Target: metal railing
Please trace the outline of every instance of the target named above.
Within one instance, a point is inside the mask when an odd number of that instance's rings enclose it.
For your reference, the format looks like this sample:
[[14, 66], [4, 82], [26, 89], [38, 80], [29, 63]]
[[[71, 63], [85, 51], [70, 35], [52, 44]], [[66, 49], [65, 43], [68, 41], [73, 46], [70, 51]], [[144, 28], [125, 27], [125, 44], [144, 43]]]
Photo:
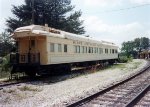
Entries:
[[25, 64], [29, 63], [28, 64], [40, 63], [40, 53], [12, 53], [14, 54], [10, 54], [10, 63], [15, 64], [27, 63]]

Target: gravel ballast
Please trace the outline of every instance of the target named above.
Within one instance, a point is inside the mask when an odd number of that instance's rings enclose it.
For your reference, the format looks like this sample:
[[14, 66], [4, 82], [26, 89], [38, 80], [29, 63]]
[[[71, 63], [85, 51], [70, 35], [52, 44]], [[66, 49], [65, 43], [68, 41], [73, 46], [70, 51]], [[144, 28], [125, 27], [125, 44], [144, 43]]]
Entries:
[[91, 94], [103, 89], [103, 88], [107, 87], [112, 84], [116, 83], [116, 82], [126, 78], [131, 75], [138, 72], [138, 71], [146, 66], [147, 62], [147, 61], [140, 59], [135, 59], [133, 61], [123, 65], [122, 67], [110, 68], [105, 70], [101, 70], [98, 72], [93, 73], [79, 76], [77, 77], [54, 83], [45, 84], [41, 82], [33, 83], [24, 83], [18, 86], [13, 86], [6, 88], [0, 90], [0, 107], [41, 107], [60, 106], [65, 106], [65, 104], [76, 101], [80, 98], [84, 97]]

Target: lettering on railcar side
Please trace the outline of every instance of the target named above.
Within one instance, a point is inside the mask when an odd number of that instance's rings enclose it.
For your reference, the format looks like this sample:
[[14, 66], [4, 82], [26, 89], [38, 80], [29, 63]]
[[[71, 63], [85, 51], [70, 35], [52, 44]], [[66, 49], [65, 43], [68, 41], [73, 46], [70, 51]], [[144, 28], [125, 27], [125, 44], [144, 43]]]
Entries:
[[73, 44], [78, 45], [93, 46], [100, 46], [100, 44], [94, 43], [86, 42], [75, 40], [73, 40]]

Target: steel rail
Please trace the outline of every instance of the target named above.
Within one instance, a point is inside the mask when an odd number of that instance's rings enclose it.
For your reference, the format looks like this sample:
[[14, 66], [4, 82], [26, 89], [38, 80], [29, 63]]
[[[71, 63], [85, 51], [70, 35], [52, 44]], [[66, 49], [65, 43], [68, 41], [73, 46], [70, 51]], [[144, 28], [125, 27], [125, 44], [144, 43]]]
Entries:
[[109, 87], [102, 90], [92, 95], [86, 97], [80, 100], [68, 105], [65, 106], [67, 107], [78, 107], [82, 105], [87, 102], [88, 102], [97, 97], [100, 95], [101, 95], [111, 90], [116, 87], [129, 81], [139, 75], [146, 71], [150, 68], [150, 62], [149, 62], [146, 67], [140, 70], [140, 72], [127, 78], [127, 79], [120, 81], [120, 82], [110, 86]]
[[8, 86], [14, 85], [22, 83], [26, 83], [24, 82], [17, 82], [13, 83], [9, 83], [0, 85], [0, 89], [1, 88]]
[[8, 83], [0, 84], [0, 89], [4, 88], [5, 87], [19, 84], [24, 83], [35, 81], [37, 81], [33, 79], [33, 80], [29, 78], [28, 79], [16, 81], [17, 82], [12, 82], [8, 81], [11, 83]]
[[137, 104], [140, 100], [141, 99], [143, 98], [145, 94], [149, 91], [150, 87], [150, 84], [148, 84], [141, 92], [127, 103], [124, 107], [132, 107]]

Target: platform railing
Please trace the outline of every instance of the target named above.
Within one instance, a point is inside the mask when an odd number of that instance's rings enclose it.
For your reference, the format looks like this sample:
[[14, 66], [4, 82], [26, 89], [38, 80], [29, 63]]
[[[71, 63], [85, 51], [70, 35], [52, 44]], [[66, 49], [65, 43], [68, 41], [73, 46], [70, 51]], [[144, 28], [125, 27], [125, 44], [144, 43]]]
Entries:
[[15, 64], [19, 64], [23, 63], [28, 64], [40, 63], [40, 53], [13, 53], [11, 54], [10, 55], [10, 63]]

